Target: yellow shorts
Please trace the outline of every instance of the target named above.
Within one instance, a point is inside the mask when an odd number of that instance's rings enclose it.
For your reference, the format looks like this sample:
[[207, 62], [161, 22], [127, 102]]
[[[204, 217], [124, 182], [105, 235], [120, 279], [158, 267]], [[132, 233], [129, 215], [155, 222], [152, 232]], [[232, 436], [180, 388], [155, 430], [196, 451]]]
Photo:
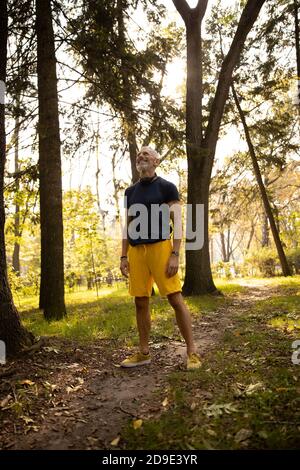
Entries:
[[161, 296], [165, 296], [172, 293], [182, 291], [180, 279], [178, 273], [171, 277], [167, 277], [165, 272], [169, 258], [173, 249], [171, 239], [160, 241], [154, 243], [144, 244], [133, 246], [129, 245], [128, 251], [129, 271], [129, 294], [136, 297], [151, 296], [153, 283], [155, 280]]

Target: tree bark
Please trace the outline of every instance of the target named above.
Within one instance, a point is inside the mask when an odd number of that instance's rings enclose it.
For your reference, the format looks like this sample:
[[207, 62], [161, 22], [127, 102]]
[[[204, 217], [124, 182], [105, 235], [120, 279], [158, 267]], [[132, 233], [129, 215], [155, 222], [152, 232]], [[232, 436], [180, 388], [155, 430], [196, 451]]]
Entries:
[[[24, 347], [28, 347], [33, 343], [34, 339], [33, 335], [22, 326], [18, 312], [14, 304], [7, 276], [6, 252], [5, 247], [5, 217], [4, 194], [4, 173], [6, 158], [5, 110], [4, 99], [4, 93], [0, 92], [0, 187], [0, 340], [5, 343], [7, 356], [11, 357], [19, 353]], [[7, 0], [0, 0], [0, 88], [4, 91], [6, 80], [7, 48], [8, 27], [7, 4]]]
[[241, 107], [234, 85], [232, 84], [231, 86], [235, 103], [237, 107], [242, 123], [244, 130], [248, 147], [252, 162], [254, 172], [261, 194], [266, 214], [268, 218], [273, 237], [278, 254], [284, 276], [291, 276], [292, 272], [288, 264], [279, 234], [275, 221], [271, 206], [270, 205], [268, 197], [262, 178], [260, 170], [256, 156], [255, 151], [247, 124], [246, 120], [245, 115]]
[[62, 318], [66, 312], [64, 300], [64, 273], [63, 240], [62, 197], [61, 164], [58, 105], [56, 65], [54, 37], [52, 21], [51, 0], [36, 0], [37, 63], [39, 110], [39, 160], [40, 194], [41, 244], [41, 274], [40, 297], [40, 308], [43, 309], [45, 318], [49, 320]]

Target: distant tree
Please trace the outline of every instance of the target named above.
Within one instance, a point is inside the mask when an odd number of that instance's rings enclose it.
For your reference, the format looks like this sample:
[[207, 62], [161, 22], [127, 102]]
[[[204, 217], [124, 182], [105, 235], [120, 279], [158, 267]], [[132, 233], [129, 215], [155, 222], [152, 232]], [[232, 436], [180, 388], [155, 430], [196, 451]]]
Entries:
[[8, 2], [8, 15], [10, 19], [9, 26], [9, 50], [7, 69], [7, 92], [9, 99], [6, 109], [7, 118], [14, 120], [14, 129], [10, 136], [7, 143], [8, 153], [14, 153], [14, 172], [10, 174], [6, 173], [6, 176], [14, 180], [9, 184], [15, 195], [13, 203], [15, 207], [14, 222], [13, 226], [14, 236], [14, 244], [12, 258], [12, 265], [16, 274], [19, 275], [21, 269], [20, 260], [20, 246], [22, 234], [22, 227], [26, 210], [23, 210], [22, 205], [23, 200], [22, 191], [21, 177], [33, 175], [32, 167], [32, 163], [28, 157], [27, 162], [20, 158], [20, 137], [23, 128], [28, 125], [36, 115], [33, 105], [34, 100], [26, 100], [29, 96], [35, 97], [36, 90], [31, 80], [31, 75], [34, 71], [35, 61], [35, 47], [34, 13], [33, 2], [30, 0], [25, 0], [22, 2]]

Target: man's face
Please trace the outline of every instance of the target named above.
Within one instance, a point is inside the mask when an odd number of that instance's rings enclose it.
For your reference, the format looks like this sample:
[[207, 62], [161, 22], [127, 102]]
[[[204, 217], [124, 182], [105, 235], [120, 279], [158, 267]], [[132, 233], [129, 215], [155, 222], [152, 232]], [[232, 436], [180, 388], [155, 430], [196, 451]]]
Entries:
[[145, 147], [143, 147], [138, 153], [136, 159], [136, 165], [137, 169], [139, 172], [148, 171], [154, 171], [158, 164], [159, 164], [159, 160], [156, 157], [151, 151], [152, 150]]

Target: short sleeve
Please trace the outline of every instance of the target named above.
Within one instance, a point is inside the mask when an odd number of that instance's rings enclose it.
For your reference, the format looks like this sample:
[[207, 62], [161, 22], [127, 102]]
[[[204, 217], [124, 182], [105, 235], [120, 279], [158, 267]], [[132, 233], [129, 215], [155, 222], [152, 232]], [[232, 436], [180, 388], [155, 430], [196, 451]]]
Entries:
[[177, 188], [173, 183], [169, 182], [168, 183], [165, 193], [165, 201], [163, 202], [167, 203], [173, 201], [180, 201], [180, 198], [179, 193]]

